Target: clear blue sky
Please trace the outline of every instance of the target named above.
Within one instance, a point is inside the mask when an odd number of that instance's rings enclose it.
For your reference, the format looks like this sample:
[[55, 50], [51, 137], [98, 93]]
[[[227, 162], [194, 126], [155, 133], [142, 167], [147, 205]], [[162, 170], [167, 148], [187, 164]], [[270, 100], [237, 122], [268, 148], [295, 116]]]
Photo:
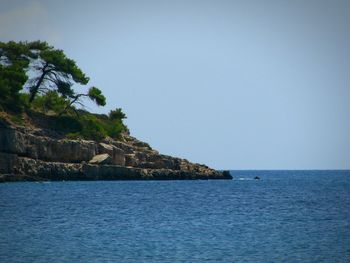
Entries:
[[0, 0], [0, 40], [47, 40], [56, 47], [64, 50], [91, 78], [90, 85], [95, 85], [103, 90], [108, 100], [108, 105], [102, 109], [89, 104], [88, 109], [105, 113], [116, 107], [122, 107], [128, 116], [127, 123], [133, 136], [148, 142], [162, 153], [182, 157], [220, 169], [305, 169], [350, 168], [350, 1], [295, 0], [258, 1], [180, 1], [135, 1], [131, 0], [119, 1], [34, 1]]

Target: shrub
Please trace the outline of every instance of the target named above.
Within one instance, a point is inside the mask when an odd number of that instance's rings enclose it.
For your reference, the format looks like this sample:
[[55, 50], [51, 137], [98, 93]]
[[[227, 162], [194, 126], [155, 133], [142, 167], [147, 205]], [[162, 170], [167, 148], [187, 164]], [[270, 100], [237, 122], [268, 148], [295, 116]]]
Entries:
[[83, 129], [83, 125], [76, 117], [70, 116], [55, 116], [54, 119], [55, 119], [53, 128], [56, 130], [63, 131], [61, 132], [68, 133], [78, 133], [82, 131]]
[[45, 94], [40, 96], [36, 96], [32, 103], [32, 108], [39, 111], [45, 113], [49, 113], [47, 112], [51, 111], [55, 113], [58, 114], [63, 111], [67, 104], [67, 101], [55, 91], [49, 91]]
[[82, 127], [84, 128], [82, 129], [81, 134], [85, 139], [89, 139], [99, 141], [105, 138], [107, 134], [103, 127], [96, 117], [90, 114], [85, 116], [81, 119]]

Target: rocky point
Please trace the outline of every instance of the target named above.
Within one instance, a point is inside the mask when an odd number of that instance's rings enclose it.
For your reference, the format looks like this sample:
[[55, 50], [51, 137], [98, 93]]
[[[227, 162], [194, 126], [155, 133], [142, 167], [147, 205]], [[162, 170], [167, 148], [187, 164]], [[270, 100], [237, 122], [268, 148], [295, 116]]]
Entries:
[[146, 143], [128, 135], [124, 135], [121, 141], [106, 138], [100, 142], [85, 140], [74, 140], [52, 136], [53, 132], [47, 129], [23, 127], [1, 120], [0, 125], [0, 182], [13, 181], [69, 180], [172, 180], [195, 179], [233, 179], [228, 172], [217, 171], [204, 165], [192, 163], [187, 160], [164, 155], [153, 149]]

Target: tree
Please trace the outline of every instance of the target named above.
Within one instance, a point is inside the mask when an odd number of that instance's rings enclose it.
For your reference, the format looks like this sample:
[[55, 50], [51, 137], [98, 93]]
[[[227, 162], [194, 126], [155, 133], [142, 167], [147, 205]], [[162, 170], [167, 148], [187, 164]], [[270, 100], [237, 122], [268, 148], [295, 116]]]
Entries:
[[114, 120], [122, 120], [127, 118], [125, 114], [122, 110], [121, 108], [116, 108], [116, 110], [111, 110], [109, 114], [109, 119]]
[[89, 79], [76, 64], [74, 60], [67, 58], [63, 51], [55, 49], [51, 46], [50, 46], [45, 42], [36, 41], [36, 42], [27, 43], [28, 49], [36, 56], [32, 56], [32, 68], [36, 74], [29, 82], [31, 84], [29, 88], [30, 94], [29, 102], [31, 103], [34, 99], [38, 92], [52, 88], [57, 90], [62, 96], [69, 97], [73, 96], [74, 92], [72, 88], [73, 83], [77, 83], [85, 86], [88, 83]]
[[[77, 94], [72, 88], [74, 84], [86, 85], [90, 80], [81, 69], [77, 66], [75, 61], [67, 57], [62, 50], [55, 49], [46, 42], [39, 41], [29, 42], [11, 42], [6, 43], [0, 42], [0, 64], [1, 68], [0, 81], [0, 90], [9, 97], [15, 97], [14, 94], [19, 94], [23, 87], [24, 83], [27, 83], [29, 94], [29, 103], [30, 105], [39, 93], [44, 94], [51, 90], [56, 92], [68, 102], [65, 111], [75, 103], [80, 103], [79, 100], [82, 97], [87, 97], [94, 101], [97, 105], [105, 106], [105, 98], [100, 90], [95, 87], [90, 88], [87, 94]], [[32, 76], [27, 82], [28, 76]]]
[[12, 42], [4, 43], [0, 42], [0, 105], [13, 110], [17, 110], [21, 108], [21, 102], [20, 93], [19, 93], [22, 89], [28, 78], [26, 74], [26, 70], [29, 64], [28, 54], [28, 50], [23, 44], [10, 41]]

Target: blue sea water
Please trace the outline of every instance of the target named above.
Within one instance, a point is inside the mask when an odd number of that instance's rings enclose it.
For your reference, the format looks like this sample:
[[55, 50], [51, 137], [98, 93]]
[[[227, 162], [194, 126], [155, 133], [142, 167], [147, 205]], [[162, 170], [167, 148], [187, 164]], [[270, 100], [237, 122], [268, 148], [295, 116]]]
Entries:
[[[183, 181], [115, 181], [81, 182], [21, 183], [8, 183], [0, 184], [0, 262], [350, 262], [350, 171], [232, 171], [235, 180]], [[261, 180], [252, 180], [256, 176], [260, 176]]]

